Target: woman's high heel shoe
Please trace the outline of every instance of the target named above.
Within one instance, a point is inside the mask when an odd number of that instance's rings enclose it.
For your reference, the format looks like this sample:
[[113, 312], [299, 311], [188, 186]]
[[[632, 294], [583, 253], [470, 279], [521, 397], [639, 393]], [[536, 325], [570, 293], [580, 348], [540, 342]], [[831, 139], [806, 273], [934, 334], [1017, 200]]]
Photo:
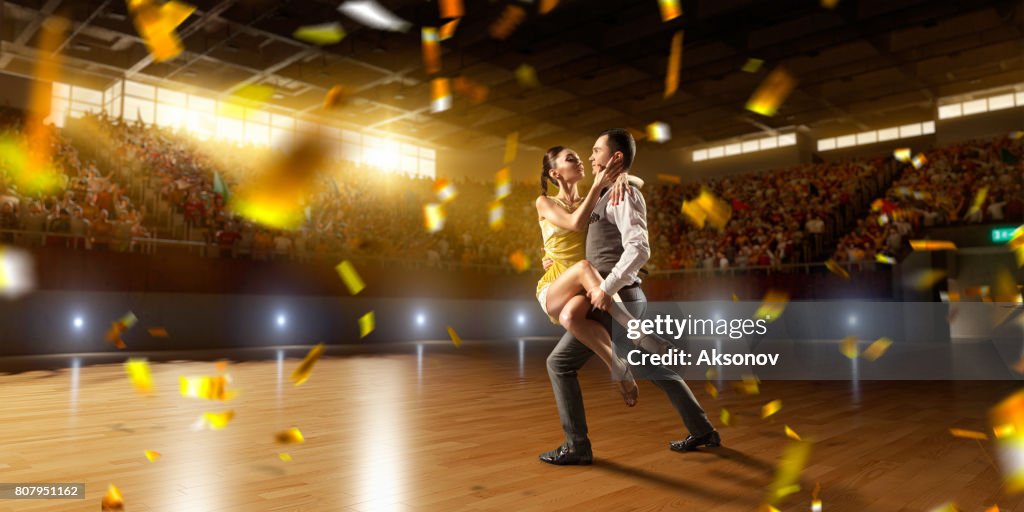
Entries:
[[624, 369], [616, 381], [616, 385], [625, 402], [628, 407], [633, 407], [637, 404], [639, 389], [629, 366], [622, 362]]

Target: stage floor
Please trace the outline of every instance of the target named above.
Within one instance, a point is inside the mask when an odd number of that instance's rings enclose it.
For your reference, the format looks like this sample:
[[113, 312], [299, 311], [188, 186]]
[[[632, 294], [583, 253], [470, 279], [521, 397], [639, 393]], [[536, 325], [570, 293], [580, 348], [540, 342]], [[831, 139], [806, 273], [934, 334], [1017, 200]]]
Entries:
[[[0, 482], [86, 483], [86, 500], [0, 500], [0, 511], [96, 511], [109, 482], [121, 489], [128, 512], [471, 510], [492, 511], [615, 510], [753, 511], [762, 502], [785, 444], [784, 424], [814, 445], [800, 479], [801, 489], [777, 505], [783, 511], [809, 511], [813, 485], [820, 482], [824, 511], [928, 511], [951, 500], [970, 512], [998, 504], [1001, 510], [1024, 510], [1024, 497], [1004, 497], [991, 443], [951, 437], [949, 427], [986, 431], [987, 409], [1017, 388], [1007, 382], [762, 382], [759, 395], [741, 395], [726, 383], [714, 400], [697, 381], [693, 390], [717, 425], [723, 406], [732, 414], [734, 426], [720, 426], [724, 447], [685, 454], [670, 452], [667, 442], [685, 436], [680, 421], [657, 388], [643, 381], [637, 408], [625, 408], [596, 358], [581, 373], [596, 460], [591, 467], [555, 467], [538, 462], [537, 455], [560, 444], [562, 436], [544, 363], [551, 340], [464, 343], [460, 350], [447, 343], [394, 345], [379, 354], [369, 349], [322, 358], [305, 384], [295, 388], [289, 378], [303, 352], [295, 348], [261, 360], [255, 351], [226, 368], [239, 397], [223, 403], [184, 398], [179, 393], [179, 375], [216, 375], [215, 364], [207, 353], [151, 364], [157, 391], [150, 397], [135, 393], [121, 364], [85, 357], [52, 357], [45, 361], [56, 369], [0, 374], [0, 410], [4, 414], [0, 462]], [[236, 413], [225, 430], [193, 430], [203, 411]], [[298, 426], [306, 442], [287, 446], [275, 444], [274, 433]], [[780, 398], [784, 407], [769, 419], [760, 419], [761, 406]], [[26, 360], [0, 361], [0, 371], [25, 366]], [[150, 463], [144, 450], [160, 451], [162, 457]], [[119, 361], [132, 354], [114, 354]]]

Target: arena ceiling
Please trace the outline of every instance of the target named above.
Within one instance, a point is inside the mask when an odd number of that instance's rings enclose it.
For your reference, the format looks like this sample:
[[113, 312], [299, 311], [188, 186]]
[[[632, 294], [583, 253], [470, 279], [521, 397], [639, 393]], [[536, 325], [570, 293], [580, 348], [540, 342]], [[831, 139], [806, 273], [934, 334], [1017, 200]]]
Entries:
[[[667, 122], [674, 132], [669, 149], [789, 126], [807, 126], [815, 137], [826, 137], [933, 118], [938, 97], [1024, 82], [1024, 2], [1017, 0], [841, 0], [835, 9], [824, 9], [817, 0], [682, 0], [683, 16], [663, 24], [656, 0], [628, 1], [562, 0], [550, 14], [540, 16], [533, 1], [465, 0], [465, 14], [453, 39], [443, 42], [442, 76], [465, 76], [490, 88], [488, 99], [477, 106], [458, 96], [450, 111], [430, 112], [430, 85], [422, 61], [419, 27], [439, 24], [437, 0], [380, 0], [381, 4], [414, 25], [405, 34], [365, 28], [336, 10], [341, 1], [195, 0], [197, 10], [179, 29], [187, 51], [168, 63], [154, 63], [136, 32], [123, 0], [0, 0], [1, 70], [30, 75], [39, 25], [46, 15], [59, 14], [74, 21], [62, 48], [69, 83], [102, 88], [124, 77], [228, 95], [247, 84], [272, 85], [277, 92], [269, 103], [288, 112], [328, 118], [341, 125], [367, 127], [410, 137], [440, 148], [488, 148], [502, 145], [508, 132], [519, 131], [521, 144], [538, 147], [586, 138], [612, 125], [640, 128], [653, 121]], [[781, 63], [800, 81], [774, 118], [744, 111], [745, 101], [768, 72]], [[340, 43], [320, 48], [291, 38], [296, 27], [338, 21], [348, 34]], [[685, 30], [679, 90], [671, 99], [663, 99], [665, 70], [673, 33]], [[510, 3], [528, 11], [525, 21], [505, 41], [491, 38], [488, 28]], [[355, 99], [343, 109], [324, 113], [321, 107], [326, 90], [338, 83], [355, 89]], [[525, 63], [535, 68], [542, 87], [524, 90], [517, 82], [513, 70]], [[766, 61], [757, 74], [740, 70], [749, 57]]]

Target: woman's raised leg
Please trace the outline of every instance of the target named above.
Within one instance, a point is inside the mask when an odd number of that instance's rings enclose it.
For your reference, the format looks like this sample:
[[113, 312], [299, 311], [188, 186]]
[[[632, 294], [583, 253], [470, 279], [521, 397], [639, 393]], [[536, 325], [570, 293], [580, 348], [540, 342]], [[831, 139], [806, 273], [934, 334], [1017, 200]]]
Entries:
[[589, 348], [604, 362], [611, 372], [614, 380], [627, 405], [631, 407], [637, 403], [638, 389], [627, 364], [615, 354], [611, 338], [606, 330], [599, 322], [586, 318], [591, 306], [586, 297], [582, 295], [575, 295], [565, 306], [558, 317], [561, 325], [577, 339]]

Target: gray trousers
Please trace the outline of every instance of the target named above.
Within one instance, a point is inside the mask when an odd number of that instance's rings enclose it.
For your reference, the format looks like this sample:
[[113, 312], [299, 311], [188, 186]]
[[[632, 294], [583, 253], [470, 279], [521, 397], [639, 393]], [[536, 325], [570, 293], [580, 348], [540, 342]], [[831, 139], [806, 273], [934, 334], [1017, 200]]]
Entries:
[[[576, 373], [595, 353], [567, 331], [547, 358], [547, 369], [552, 385], [563, 430], [569, 445], [589, 442], [582, 392]], [[642, 371], [643, 377], [651, 381], [665, 393], [691, 434], [698, 436], [708, 433], [714, 428], [689, 388], [680, 375], [668, 368], [647, 366]], [[639, 286], [623, 288], [619, 293], [625, 307], [637, 318], [642, 317], [647, 305], [646, 298]], [[605, 311], [594, 310], [587, 317], [603, 324], [606, 330], [613, 333], [611, 317]], [[617, 352], [634, 349], [633, 343], [624, 337], [612, 335]], [[625, 334], [624, 328], [615, 330]]]

